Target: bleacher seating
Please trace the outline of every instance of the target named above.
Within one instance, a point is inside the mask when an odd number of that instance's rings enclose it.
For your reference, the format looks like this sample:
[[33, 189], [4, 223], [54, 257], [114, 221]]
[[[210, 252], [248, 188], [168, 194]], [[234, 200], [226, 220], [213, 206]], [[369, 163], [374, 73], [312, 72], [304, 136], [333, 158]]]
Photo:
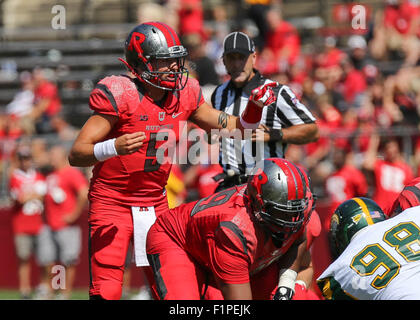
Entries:
[[56, 5], [60, 5], [64, 7], [66, 12], [66, 22], [68, 25], [83, 24], [116, 24], [135, 21], [136, 15], [136, 10], [138, 5], [143, 2], [150, 2], [145, 0], [71, 0], [56, 2], [49, 0], [33, 0], [29, 1], [23, 0], [2, 0], [2, 11], [8, 13], [3, 16], [3, 23], [6, 29], [11, 29], [25, 27], [47, 27], [51, 25], [51, 20], [54, 15], [51, 9]]
[[[118, 58], [123, 56], [123, 38], [118, 40], [102, 39], [95, 38], [90, 40], [44, 41], [15, 41], [2, 43], [0, 51], [0, 62], [7, 60], [13, 60], [16, 65], [16, 72], [30, 70], [36, 66], [57, 70], [55, 80], [59, 88], [63, 106], [63, 115], [68, 122], [77, 127], [82, 125], [90, 113], [87, 103], [88, 96], [96, 81], [107, 75], [123, 73], [125, 69]], [[11, 101], [20, 88], [19, 78], [15, 77], [6, 81], [0, 81], [0, 108], [4, 106]]]
[[[25, 70], [30, 70], [36, 66], [58, 69], [56, 80], [59, 88], [63, 104], [64, 115], [67, 121], [76, 126], [81, 126], [90, 113], [87, 103], [88, 94], [98, 79], [108, 75], [126, 71], [117, 58], [123, 56], [123, 42], [127, 33], [136, 23], [137, 9], [139, 5], [151, 1], [143, 0], [70, 0], [59, 2], [66, 8], [66, 28], [62, 30], [54, 30], [51, 26], [51, 20], [53, 16], [51, 12], [52, 4], [50, 0], [35, 0], [31, 1], [17, 0], [4, 0], [0, 2], [1, 9], [0, 14], [3, 25], [0, 29], [0, 66], [7, 61], [12, 61], [18, 73]], [[337, 0], [304, 0], [300, 1], [284, 0], [282, 5], [284, 18], [294, 20], [298, 24], [298, 19], [305, 19], [313, 17], [321, 17], [323, 27], [331, 24], [331, 11], [334, 5], [344, 2]], [[19, 81], [17, 77], [9, 77], [2, 80], [0, 71], [0, 112], [19, 89]], [[384, 1], [381, 0], [366, 0], [362, 3], [370, 4], [373, 9]], [[203, 8], [209, 8], [213, 0], [203, 0]], [[232, 2], [228, 7], [233, 9]]]

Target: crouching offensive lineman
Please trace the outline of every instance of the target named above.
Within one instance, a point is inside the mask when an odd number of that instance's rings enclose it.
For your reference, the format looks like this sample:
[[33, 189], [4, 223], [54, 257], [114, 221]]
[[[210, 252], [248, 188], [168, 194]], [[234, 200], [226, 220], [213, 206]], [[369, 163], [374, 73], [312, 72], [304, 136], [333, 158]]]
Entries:
[[233, 187], [194, 202], [182, 205], [159, 216], [149, 231], [146, 243], [148, 258], [154, 272], [155, 282], [154, 289], [161, 299], [191, 300], [196, 299], [268, 299], [289, 300], [293, 297], [297, 273], [307, 248], [305, 232], [314, 205], [314, 201], [306, 175], [295, 165], [289, 161], [277, 157], [259, 161], [251, 173], [247, 184]]

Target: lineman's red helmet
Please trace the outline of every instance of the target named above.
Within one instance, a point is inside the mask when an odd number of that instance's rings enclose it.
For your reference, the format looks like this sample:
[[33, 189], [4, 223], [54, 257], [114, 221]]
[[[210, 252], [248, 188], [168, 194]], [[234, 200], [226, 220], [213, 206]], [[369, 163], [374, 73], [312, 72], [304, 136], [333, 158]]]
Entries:
[[270, 158], [258, 162], [252, 172], [248, 181], [248, 194], [250, 199], [251, 207], [257, 221], [270, 231], [273, 238], [276, 242], [281, 242], [294, 233], [298, 232], [301, 228], [309, 219], [310, 214], [313, 209], [312, 200], [312, 195], [309, 189], [308, 180], [303, 172], [294, 164], [288, 160], [277, 158]]

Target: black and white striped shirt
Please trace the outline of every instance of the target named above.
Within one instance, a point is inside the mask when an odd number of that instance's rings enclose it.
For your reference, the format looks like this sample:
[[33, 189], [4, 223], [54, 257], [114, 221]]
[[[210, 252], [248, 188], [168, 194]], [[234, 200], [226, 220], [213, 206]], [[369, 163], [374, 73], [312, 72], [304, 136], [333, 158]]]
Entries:
[[[236, 174], [248, 174], [259, 160], [271, 157], [284, 157], [284, 155], [287, 145], [280, 141], [275, 141], [256, 143], [251, 141], [245, 135], [245, 140], [223, 139], [220, 144], [219, 161], [225, 172], [232, 168]], [[273, 88], [277, 98], [275, 103], [263, 109], [262, 119], [260, 123], [264, 124], [268, 127], [276, 129], [286, 128], [294, 125], [314, 123], [316, 119], [304, 104], [302, 104], [288, 86], [283, 85]], [[236, 88], [230, 80], [218, 86], [212, 94], [211, 101], [214, 108], [225, 112], [231, 115], [240, 116], [246, 107], [251, 91], [259, 86], [273, 81], [262, 76], [258, 71], [254, 70], [257, 74], [242, 88]]]

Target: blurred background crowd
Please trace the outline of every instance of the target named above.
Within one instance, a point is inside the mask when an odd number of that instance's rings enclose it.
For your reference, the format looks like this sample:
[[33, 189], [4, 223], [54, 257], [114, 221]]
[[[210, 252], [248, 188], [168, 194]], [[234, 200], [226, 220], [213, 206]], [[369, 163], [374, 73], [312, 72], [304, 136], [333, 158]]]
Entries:
[[[289, 145], [286, 157], [304, 166], [309, 170], [314, 191], [318, 196], [318, 206], [329, 208], [346, 199], [349, 194], [373, 196], [379, 192], [378, 180], [389, 184], [391, 192], [399, 192], [406, 181], [419, 174], [420, 165], [420, 0], [366, 0], [362, 1], [316, 0], [155, 0], [69, 0], [59, 2], [65, 10], [64, 18], [58, 19], [60, 10], [53, 11], [54, 1], [0, 0], [0, 205], [6, 209], [12, 203], [9, 184], [11, 171], [18, 166], [17, 150], [23, 145], [30, 147], [33, 166], [46, 177], [52, 170], [50, 148], [58, 144], [68, 148], [90, 113], [88, 96], [98, 80], [108, 75], [125, 73], [124, 67], [117, 59], [123, 56], [124, 41], [128, 32], [137, 23], [156, 20], [167, 23], [177, 30], [189, 52], [187, 64], [191, 75], [198, 79], [208, 103], [213, 89], [228, 78], [221, 59], [223, 38], [232, 31], [242, 31], [254, 38], [257, 46], [257, 69], [269, 78], [288, 85], [317, 118], [321, 136], [318, 142], [302, 146]], [[214, 192], [215, 182], [210, 178], [221, 171], [217, 166], [189, 165], [175, 166], [167, 187], [171, 207]], [[388, 178], [386, 170], [379, 171], [375, 163], [378, 158], [403, 169], [400, 179]], [[352, 190], [339, 193], [343, 178]], [[90, 179], [90, 168], [81, 172]], [[342, 174], [343, 168], [351, 168], [350, 173]], [[50, 23], [55, 16], [58, 27]]]

